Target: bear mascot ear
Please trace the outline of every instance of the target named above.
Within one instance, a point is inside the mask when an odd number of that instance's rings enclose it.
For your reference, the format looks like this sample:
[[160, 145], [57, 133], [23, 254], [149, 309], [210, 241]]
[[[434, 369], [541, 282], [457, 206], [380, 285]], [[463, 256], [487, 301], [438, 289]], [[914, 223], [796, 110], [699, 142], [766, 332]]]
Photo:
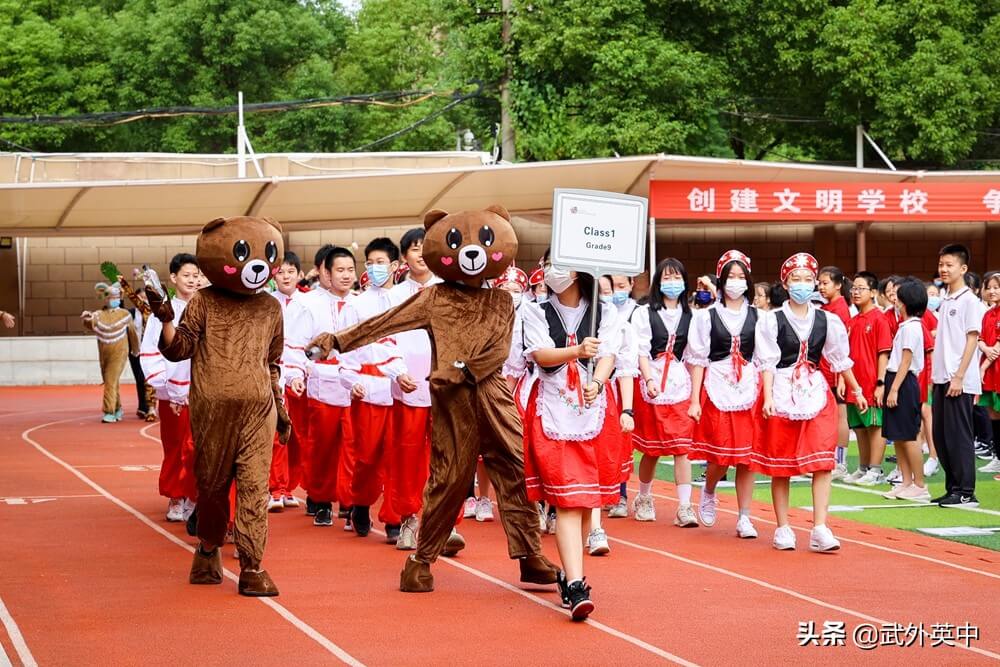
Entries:
[[205, 224], [202, 229], [202, 233], [206, 233], [221, 226], [226, 223], [226, 218], [219, 217]]
[[494, 213], [509, 222], [511, 221], [510, 215], [506, 208], [500, 205], [490, 205], [486, 210]]
[[425, 214], [424, 219], [424, 226], [425, 230], [429, 229], [438, 221], [448, 215], [448, 212], [438, 209], [432, 209]]
[[274, 228], [280, 233], [284, 232], [281, 226], [277, 221], [272, 218], [268, 216], [264, 216], [259, 218]]

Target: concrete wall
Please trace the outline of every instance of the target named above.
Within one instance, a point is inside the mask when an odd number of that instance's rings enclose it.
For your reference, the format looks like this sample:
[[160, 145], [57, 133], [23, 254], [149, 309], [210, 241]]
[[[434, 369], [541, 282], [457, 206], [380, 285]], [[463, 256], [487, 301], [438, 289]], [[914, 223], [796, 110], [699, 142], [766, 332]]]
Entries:
[[[25, 337], [0, 339], [0, 385], [57, 385], [102, 384], [99, 364], [97, 344], [93, 336], [62, 336], [58, 337]], [[135, 384], [130, 369], [127, 364], [121, 382]]]

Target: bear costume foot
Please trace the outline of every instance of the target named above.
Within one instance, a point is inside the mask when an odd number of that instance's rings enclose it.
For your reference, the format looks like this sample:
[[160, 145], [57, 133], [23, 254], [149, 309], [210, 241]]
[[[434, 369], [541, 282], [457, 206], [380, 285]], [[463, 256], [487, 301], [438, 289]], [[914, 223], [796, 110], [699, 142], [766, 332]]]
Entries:
[[557, 582], [557, 576], [560, 570], [543, 555], [539, 554], [519, 559], [520, 571], [520, 581], [526, 583], [538, 584], [542, 585], [547, 584], [553, 584]]
[[400, 590], [403, 592], [413, 592], [417, 593], [426, 592], [432, 592], [434, 589], [434, 579], [431, 573], [429, 564], [418, 561], [411, 555], [406, 561], [400, 576]]
[[238, 586], [238, 591], [240, 595], [255, 597], [270, 597], [279, 595], [278, 589], [265, 570], [242, 570], [240, 574]]
[[195, 550], [189, 577], [189, 583], [196, 585], [216, 585], [222, 583], [222, 571], [221, 554], [220, 550], [217, 546], [211, 553], [204, 553], [199, 545]]

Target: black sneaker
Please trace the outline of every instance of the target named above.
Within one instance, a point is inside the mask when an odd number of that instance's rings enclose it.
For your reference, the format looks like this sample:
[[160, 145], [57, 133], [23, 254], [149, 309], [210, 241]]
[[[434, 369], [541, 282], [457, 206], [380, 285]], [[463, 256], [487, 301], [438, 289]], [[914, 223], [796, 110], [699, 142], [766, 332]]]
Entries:
[[940, 507], [951, 508], [961, 507], [970, 508], [975, 508], [979, 506], [979, 502], [974, 494], [968, 496], [956, 494], [953, 494], [938, 503]]
[[333, 525], [332, 509], [325, 507], [323, 507], [316, 510], [313, 521], [314, 526], [325, 527], [329, 527]]
[[306, 500], [306, 507], [305, 512], [307, 516], [315, 516], [317, 512], [318, 508], [318, 504], [314, 501], [307, 495]]
[[559, 570], [557, 574], [557, 587], [560, 594], [562, 608], [569, 609], [570, 607], [570, 602], [567, 581], [564, 571]]
[[340, 505], [338, 512], [338, 518], [343, 519], [349, 519], [351, 514], [351, 507], [349, 506]]
[[595, 607], [590, 598], [590, 594], [591, 588], [585, 583], [585, 579], [571, 583], [567, 589], [572, 619], [575, 621], [583, 621], [592, 613]]
[[885, 457], [885, 462], [896, 464], [898, 461], [896, 456], [895, 457], [894, 455]]
[[397, 542], [399, 537], [401, 526], [398, 524], [386, 524], [385, 529], [386, 534], [385, 541], [388, 544], [395, 545]]
[[992, 445], [981, 441], [976, 440], [974, 446], [974, 452], [976, 457], [982, 460], [992, 460], [993, 456]]
[[369, 533], [372, 525], [368, 506], [353, 506], [351, 513], [351, 519], [355, 532], [360, 537], [366, 537]]

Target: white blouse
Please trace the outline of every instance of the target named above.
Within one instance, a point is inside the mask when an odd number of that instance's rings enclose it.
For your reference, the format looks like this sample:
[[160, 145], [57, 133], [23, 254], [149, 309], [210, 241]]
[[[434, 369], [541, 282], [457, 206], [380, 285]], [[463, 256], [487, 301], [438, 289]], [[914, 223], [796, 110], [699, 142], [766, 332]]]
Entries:
[[[850, 349], [846, 328], [840, 318], [834, 314], [818, 309], [809, 303], [806, 316], [802, 318], [794, 315], [787, 302], [780, 309], [785, 315], [800, 341], [807, 341], [816, 316], [827, 317], [827, 331], [821, 356], [830, 364], [831, 372], [838, 373], [851, 369], [854, 363], [849, 356]], [[761, 311], [756, 326], [754, 358], [761, 370], [774, 372], [781, 357], [781, 351], [777, 341], [778, 330], [777, 326], [776, 311]]]
[[688, 343], [684, 358], [685, 363], [705, 367], [709, 366], [709, 356], [711, 348], [711, 322], [710, 311], [715, 310], [730, 335], [735, 337], [740, 335], [749, 311], [749, 304], [744, 300], [738, 311], [733, 311], [718, 302], [708, 308], [694, 311], [688, 335]]

